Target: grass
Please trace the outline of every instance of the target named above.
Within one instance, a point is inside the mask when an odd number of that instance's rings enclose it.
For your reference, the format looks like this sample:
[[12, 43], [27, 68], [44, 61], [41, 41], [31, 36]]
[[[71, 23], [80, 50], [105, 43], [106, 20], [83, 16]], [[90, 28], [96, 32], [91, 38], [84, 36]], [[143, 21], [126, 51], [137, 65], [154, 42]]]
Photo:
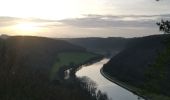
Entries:
[[87, 52], [62, 52], [64, 53], [59, 53], [57, 57], [58, 59], [54, 65], [51, 70], [50, 77], [50, 78], [54, 79], [53, 78], [56, 74], [60, 67], [67, 66], [72, 65], [70, 64], [78, 65], [82, 64], [93, 58], [98, 56], [99, 55]]

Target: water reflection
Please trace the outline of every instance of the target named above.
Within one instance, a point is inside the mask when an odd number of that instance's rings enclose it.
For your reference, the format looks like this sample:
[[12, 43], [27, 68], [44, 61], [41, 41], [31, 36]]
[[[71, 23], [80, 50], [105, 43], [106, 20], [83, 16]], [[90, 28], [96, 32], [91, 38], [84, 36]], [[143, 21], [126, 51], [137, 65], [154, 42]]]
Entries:
[[98, 62], [91, 65], [83, 66], [80, 70], [76, 72], [76, 76], [79, 77], [84, 77], [84, 76], [88, 77], [95, 82], [96, 82], [96, 83], [98, 87], [96, 88], [102, 91], [100, 92], [105, 92], [108, 96], [110, 98], [113, 100], [145, 100], [141, 98], [129, 91], [121, 87], [116, 84], [111, 82], [101, 75], [100, 70], [104, 64], [108, 62], [110, 60], [105, 58], [105, 59], [102, 60]]
[[72, 69], [71, 67], [69, 70], [68, 68], [65, 72], [64, 70], [64, 79], [66, 79], [66, 80], [70, 78], [70, 72]]

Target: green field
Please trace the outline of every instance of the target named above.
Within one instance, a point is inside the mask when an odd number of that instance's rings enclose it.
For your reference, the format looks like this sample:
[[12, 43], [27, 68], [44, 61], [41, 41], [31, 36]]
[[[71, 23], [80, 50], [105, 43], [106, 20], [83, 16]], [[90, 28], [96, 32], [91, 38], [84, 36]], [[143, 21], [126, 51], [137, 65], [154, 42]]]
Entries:
[[50, 75], [50, 78], [53, 78], [56, 74], [59, 68], [65, 66], [69, 66], [71, 64], [77, 65], [82, 64], [93, 58], [98, 56], [99, 55], [87, 52], [65, 52], [63, 53], [59, 53], [57, 57], [58, 59], [57, 61], [52, 68]]

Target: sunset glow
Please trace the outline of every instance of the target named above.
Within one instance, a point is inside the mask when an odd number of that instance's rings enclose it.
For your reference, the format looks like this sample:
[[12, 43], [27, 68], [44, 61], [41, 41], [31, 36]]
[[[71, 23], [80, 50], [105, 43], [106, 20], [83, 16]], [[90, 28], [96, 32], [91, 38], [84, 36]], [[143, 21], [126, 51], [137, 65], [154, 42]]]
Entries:
[[155, 23], [163, 18], [170, 19], [169, 11], [170, 7], [169, 5], [170, 1], [168, 0], [164, 0], [157, 2], [154, 0], [127, 0], [129, 1], [121, 0], [2, 0], [0, 4], [0, 34], [17, 35], [33, 35], [53, 37], [97, 37], [95, 36], [102, 37], [110, 37], [114, 36], [131, 37], [146, 36], [144, 35], [158, 34], [160, 33]]
[[19, 23], [13, 26], [12, 27], [13, 30], [18, 32], [22, 35], [34, 35], [36, 33], [41, 31], [40, 27], [37, 27], [39, 26], [35, 23], [25, 22], [21, 22], [23, 23]]

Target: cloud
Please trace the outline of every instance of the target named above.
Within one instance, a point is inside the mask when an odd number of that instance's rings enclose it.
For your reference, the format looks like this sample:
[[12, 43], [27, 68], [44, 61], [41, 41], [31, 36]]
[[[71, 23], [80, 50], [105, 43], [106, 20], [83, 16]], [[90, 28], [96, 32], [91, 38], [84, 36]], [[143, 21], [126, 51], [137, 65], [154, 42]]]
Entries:
[[0, 27], [3, 27], [16, 24], [17, 20], [18, 21], [22, 19], [14, 17], [9, 17], [4, 16], [0, 17]]
[[53, 20], [37, 18], [19, 18], [15, 17], [1, 16], [0, 19], [0, 27], [3, 27], [15, 25], [21, 22], [29, 22], [38, 23], [36, 24], [40, 27], [48, 27], [48, 28], [52, 27], [69, 26], [73, 26], [79, 28], [114, 28], [121, 27], [126, 28], [124, 27], [142, 28], [149, 28], [156, 27], [156, 25], [155, 23], [163, 18], [166, 19], [170, 20], [170, 14], [158, 15], [116, 15], [98, 15], [91, 14], [87, 15], [83, 15], [85, 16], [81, 18], [76, 18], [60, 20]]
[[6, 27], [15, 25], [19, 23], [23, 23], [27, 22], [38, 23], [36, 24], [40, 27], [44, 27], [57, 26], [61, 25], [61, 23], [56, 20], [41, 19], [39, 18], [19, 18], [15, 17], [1, 16], [0, 19], [0, 27]]
[[164, 19], [170, 20], [170, 14], [158, 15], [116, 15], [98, 15], [91, 14], [87, 15], [83, 15], [85, 16], [81, 18], [76, 18], [60, 20], [54, 20], [35, 18], [23, 18], [11, 17], [1, 16], [0, 19], [0, 27], [4, 27], [8, 26], [15, 25], [21, 22], [30, 22], [37, 23], [38, 26], [44, 28], [42, 27], [52, 28], [50, 27], [56, 28], [54, 27], [69, 26], [73, 26], [79, 28], [116, 28], [120, 27], [125, 28], [152, 28], [157, 27], [155, 23], [163, 18]]
[[78, 18], [73, 18], [61, 20], [55, 20], [36, 18], [21, 18], [1, 16], [0, 19], [0, 31], [1, 33], [14, 34], [12, 35], [21, 34], [27, 34], [25, 33], [21, 33], [18, 31], [11, 30], [8, 26], [12, 26], [18, 24], [18, 23], [31, 22], [35, 23], [43, 30], [40, 32], [36, 33], [32, 33], [32, 34], [41, 36], [66, 37], [94, 37], [96, 36], [101, 37], [116, 36], [129, 37], [144, 36], [154, 34], [158, 34], [160, 33], [157, 26], [156, 27], [156, 22], [162, 19], [163, 18], [169, 19], [170, 21], [170, 14], [167, 14], [163, 15], [117, 15], [119, 16], [111, 15], [84, 15], [84, 17]]
[[161, 19], [161, 18], [170, 19], [170, 14], [166, 14], [164, 15], [120, 15], [116, 16], [110, 15], [85, 15], [85, 17], [81, 18], [70, 19], [60, 20], [60, 22], [65, 24], [68, 25], [79, 27], [86, 28], [100, 28], [104, 27], [102, 28], [111, 27], [138, 27], [136, 28], [143, 27], [151, 27], [149, 28], [157, 26], [156, 25], [155, 23]]

